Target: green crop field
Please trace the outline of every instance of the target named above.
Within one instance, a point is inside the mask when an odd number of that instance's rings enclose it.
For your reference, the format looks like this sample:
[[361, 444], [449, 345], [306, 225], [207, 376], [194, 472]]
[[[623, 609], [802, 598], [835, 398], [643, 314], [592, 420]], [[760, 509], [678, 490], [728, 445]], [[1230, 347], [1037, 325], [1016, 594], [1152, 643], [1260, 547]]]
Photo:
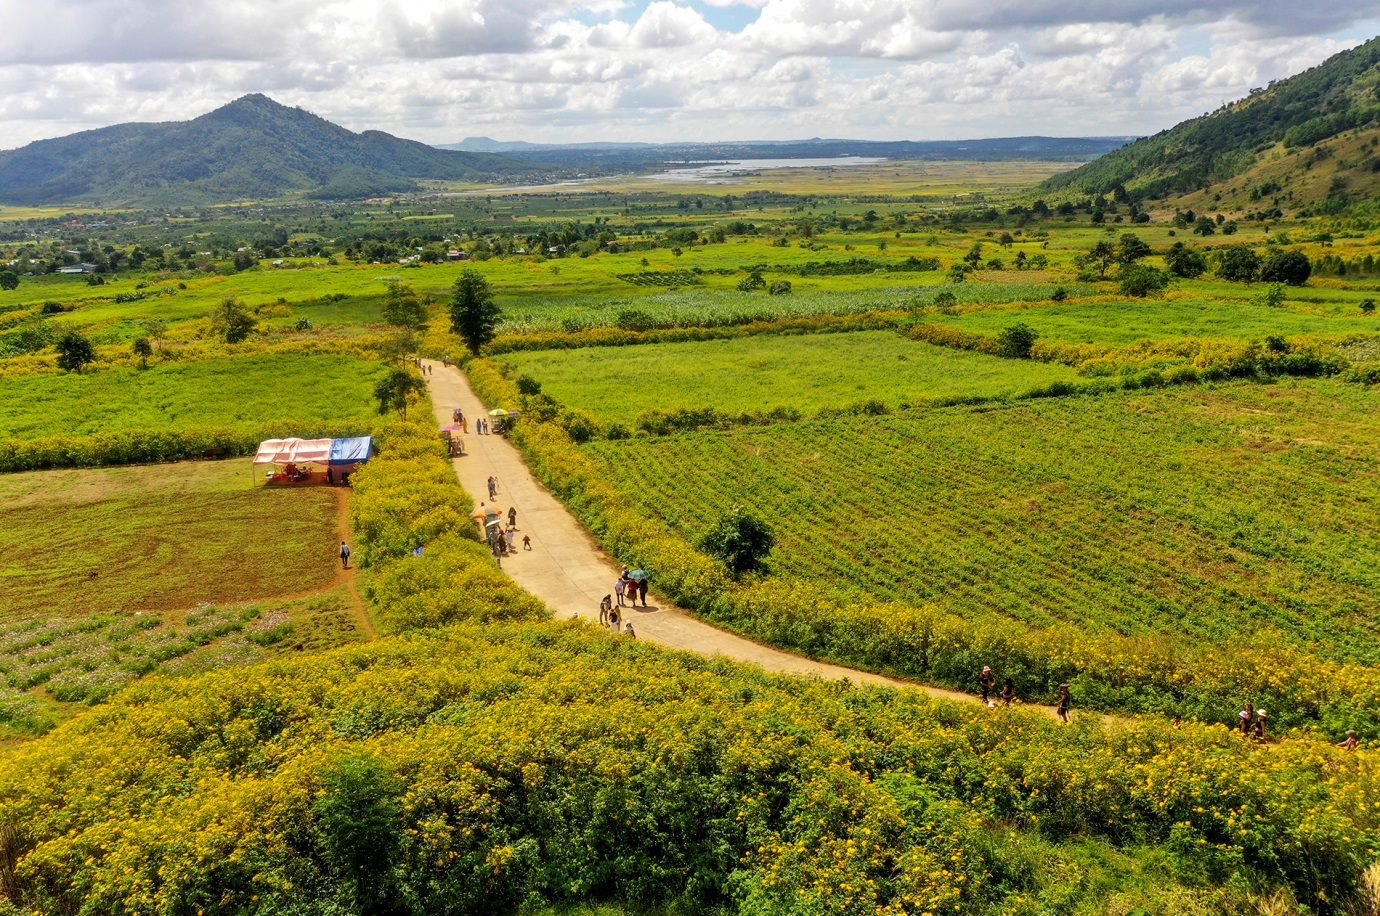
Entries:
[[269, 488], [254, 486], [256, 472], [246, 460], [71, 471], [63, 470], [0, 476], [0, 618], [74, 616], [98, 613], [186, 609], [200, 602], [224, 603], [311, 591], [331, 585], [336, 573], [337, 516], [344, 491], [325, 487]]
[[1325, 382], [1293, 382], [1040, 401], [990, 408], [953, 408], [893, 417], [821, 421], [587, 446], [620, 488], [693, 541], [728, 507], [738, 503], [776, 526], [780, 542], [772, 564], [777, 575], [830, 583], [838, 594], [936, 604], [959, 615], [1004, 615], [1040, 627], [1059, 621], [1136, 635], [1178, 634], [1225, 644], [1276, 630], [1297, 643], [1315, 642], [1328, 657], [1380, 661], [1380, 546], [1372, 535], [1380, 492], [1380, 393]]
[[1256, 339], [1270, 335], [1341, 334], [1360, 332], [1380, 332], [1380, 319], [1366, 315], [1354, 307], [1341, 314], [1319, 314], [1299, 308], [1280, 308], [1229, 300], [1162, 299], [1141, 299], [1085, 303], [1050, 303], [1030, 308], [977, 310], [958, 315], [926, 315], [926, 320], [947, 323], [975, 333], [993, 334], [1019, 321], [1038, 332], [1041, 338], [1074, 343], [1099, 342], [1126, 344], [1140, 340], [1192, 337], [1226, 337]]
[[808, 413], [874, 399], [889, 407], [967, 397], [1000, 397], [1056, 382], [1075, 382], [1079, 377], [1069, 367], [951, 350], [909, 340], [894, 332], [880, 331], [803, 336], [765, 337], [698, 342], [514, 353], [504, 359], [542, 383], [543, 390], [562, 404], [591, 411], [603, 422], [632, 422], [642, 410], [713, 407], [724, 413], [757, 412], [785, 406]]
[[114, 368], [86, 374], [0, 376], [0, 437], [30, 438], [142, 429], [183, 430], [207, 426], [252, 429], [274, 421], [368, 420], [373, 414], [372, 386], [382, 370], [379, 364], [355, 358], [334, 355], [264, 354], [194, 361], [157, 363], [148, 369]]

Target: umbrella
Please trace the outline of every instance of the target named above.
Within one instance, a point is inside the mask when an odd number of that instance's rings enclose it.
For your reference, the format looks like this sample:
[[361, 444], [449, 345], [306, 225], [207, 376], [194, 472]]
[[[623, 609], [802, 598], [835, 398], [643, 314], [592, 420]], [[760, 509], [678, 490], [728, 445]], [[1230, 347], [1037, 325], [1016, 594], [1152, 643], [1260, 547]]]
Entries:
[[474, 510], [470, 515], [471, 519], [482, 520], [487, 523], [489, 521], [500, 517], [500, 513], [491, 507], [481, 505]]
[[456, 424], [452, 424], [442, 427], [441, 426], [441, 431], [448, 432], [463, 432], [463, 426]]
[[501, 408], [497, 408], [488, 412], [488, 415], [494, 417], [505, 417], [509, 415], [507, 411]]
[[640, 581], [644, 581], [650, 578], [649, 574], [644, 569], [638, 569], [630, 572], [629, 577], [634, 580]]

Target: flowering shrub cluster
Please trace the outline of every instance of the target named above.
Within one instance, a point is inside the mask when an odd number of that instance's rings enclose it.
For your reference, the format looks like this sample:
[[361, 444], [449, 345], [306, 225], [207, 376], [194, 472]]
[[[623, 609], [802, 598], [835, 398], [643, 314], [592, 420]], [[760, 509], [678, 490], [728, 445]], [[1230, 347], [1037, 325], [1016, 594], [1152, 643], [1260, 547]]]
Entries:
[[[375, 572], [367, 584], [384, 628], [393, 633], [460, 621], [542, 618], [549, 613], [542, 603], [519, 588], [499, 570], [477, 538], [477, 528], [468, 516], [475, 504], [459, 484], [435, 429], [430, 424], [395, 422], [382, 427], [375, 435], [380, 454], [354, 475], [350, 514], [357, 563]], [[420, 546], [422, 556], [413, 553]]]
[[[1057, 878], [1066, 869], [1058, 841], [1164, 844], [1180, 880], [1248, 888], [1284, 885], [1299, 899], [1323, 910], [1345, 904], [1376, 848], [1379, 793], [1367, 751], [1351, 754], [1305, 739], [1262, 748], [1214, 727], [1145, 721], [1113, 727], [1063, 727], [1042, 715], [934, 702], [914, 692], [798, 680], [601, 636], [579, 625], [536, 622], [459, 626], [197, 678], [140, 681], [110, 703], [0, 758], [0, 853], [7, 865], [3, 890], [10, 913], [378, 913], [380, 898], [396, 913], [495, 913], [573, 901], [610, 899], [696, 910], [725, 905], [743, 913], [911, 916], [1039, 912], [1079, 891]], [[1050, 845], [1033, 849], [1016, 838], [1036, 832]]]
[[57, 468], [168, 462], [200, 457], [209, 452], [225, 456], [253, 455], [260, 441], [272, 438], [296, 437], [307, 438], [343, 438], [370, 434], [372, 425], [358, 421], [315, 421], [283, 420], [254, 428], [206, 427], [184, 430], [149, 429], [125, 430], [82, 436], [59, 436], [30, 439], [16, 438], [0, 439], [0, 472], [32, 471]]

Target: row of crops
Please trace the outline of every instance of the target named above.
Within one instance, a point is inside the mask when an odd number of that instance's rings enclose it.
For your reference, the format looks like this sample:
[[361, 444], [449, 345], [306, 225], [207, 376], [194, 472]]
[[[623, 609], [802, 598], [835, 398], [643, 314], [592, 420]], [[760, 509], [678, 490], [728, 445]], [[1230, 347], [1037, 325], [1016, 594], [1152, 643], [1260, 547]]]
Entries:
[[773, 564], [776, 575], [829, 584], [838, 595], [929, 604], [963, 616], [1002, 614], [1039, 628], [1060, 622], [1134, 635], [1179, 634], [1223, 644], [1277, 630], [1300, 643], [1319, 643], [1334, 658], [1373, 662], [1380, 657], [1374, 622], [1380, 614], [1380, 546], [1363, 535], [1380, 494], [1380, 425], [1362, 395], [1332, 387], [1303, 385], [1182, 391], [1029, 404], [1000, 410], [935, 411], [907, 416], [803, 423], [659, 439], [629, 449], [615, 442], [591, 446], [616, 484], [693, 542], [728, 505], [740, 504], [775, 525], [779, 541]]

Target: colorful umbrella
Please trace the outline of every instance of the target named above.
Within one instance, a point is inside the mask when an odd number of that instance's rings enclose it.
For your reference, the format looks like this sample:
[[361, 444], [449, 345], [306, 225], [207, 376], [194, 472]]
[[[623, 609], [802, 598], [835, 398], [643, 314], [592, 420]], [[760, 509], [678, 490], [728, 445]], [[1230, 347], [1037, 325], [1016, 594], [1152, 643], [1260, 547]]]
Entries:
[[463, 432], [463, 426], [456, 424], [452, 424], [442, 427], [441, 426], [441, 431], [448, 432]]
[[491, 507], [481, 505], [471, 513], [470, 517], [477, 520], [482, 520], [486, 522], [500, 517], [500, 513]]
[[506, 417], [509, 415], [507, 411], [501, 408], [496, 408], [488, 412], [488, 415], [494, 417]]

